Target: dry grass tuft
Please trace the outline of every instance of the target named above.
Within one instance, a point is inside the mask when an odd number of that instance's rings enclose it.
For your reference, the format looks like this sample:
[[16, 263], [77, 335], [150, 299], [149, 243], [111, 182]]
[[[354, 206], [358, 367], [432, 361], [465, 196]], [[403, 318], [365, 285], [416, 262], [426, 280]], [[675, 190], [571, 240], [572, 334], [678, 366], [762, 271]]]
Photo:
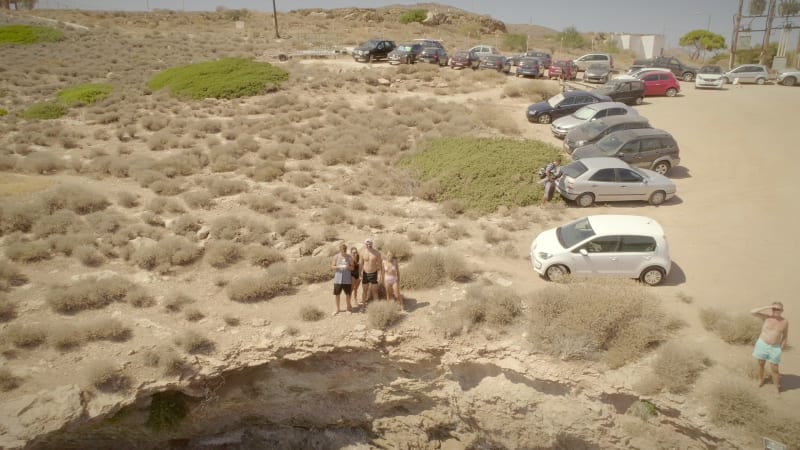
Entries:
[[65, 314], [70, 314], [89, 309], [99, 309], [117, 301], [125, 301], [128, 293], [135, 285], [124, 278], [117, 276], [101, 279], [90, 278], [78, 281], [69, 286], [52, 288], [45, 298], [53, 310]]
[[62, 352], [76, 349], [80, 347], [85, 343], [86, 339], [85, 333], [75, 325], [67, 324], [58, 324], [51, 327], [48, 332], [47, 341], [50, 346]]
[[228, 286], [227, 290], [229, 298], [233, 301], [244, 303], [252, 303], [270, 299], [276, 296], [289, 293], [291, 289], [290, 279], [284, 270], [269, 270], [264, 275], [256, 277], [248, 277], [232, 281]]
[[241, 322], [239, 318], [234, 316], [230, 314], [226, 314], [223, 316], [223, 320], [227, 326], [239, 326]]
[[219, 241], [212, 241], [207, 244], [204, 258], [207, 263], [213, 267], [218, 268], [225, 268], [239, 261], [243, 252], [241, 244], [232, 241], [224, 240]]
[[289, 271], [292, 277], [296, 277], [301, 281], [307, 283], [315, 283], [332, 279], [333, 273], [330, 267], [330, 258], [326, 256], [315, 256], [313, 257], [304, 257], [294, 262], [290, 266]]
[[711, 363], [704, 353], [697, 349], [673, 342], [669, 342], [660, 348], [652, 366], [654, 380], [650, 382], [650, 386], [640, 388], [647, 394], [654, 394], [663, 389], [675, 394], [684, 394], [688, 392], [702, 371], [706, 369]]
[[5, 291], [11, 288], [23, 285], [28, 282], [28, 277], [18, 269], [15, 265], [8, 261], [4, 260], [0, 260], [0, 291]]
[[550, 286], [541, 291], [531, 303], [530, 340], [543, 350], [564, 359], [591, 359], [601, 356], [610, 367], [619, 367], [641, 356], [650, 346], [665, 339], [673, 324], [661, 308], [658, 302], [639, 284], [632, 281], [599, 279], [576, 282], [565, 285]]
[[144, 269], [160, 272], [166, 272], [174, 265], [186, 265], [195, 261], [201, 254], [201, 250], [185, 237], [179, 236], [167, 236], [154, 244], [143, 246], [136, 250], [131, 256], [131, 262], [136, 265]]
[[5, 296], [4, 294], [0, 294], [0, 322], [7, 322], [17, 317], [17, 304], [13, 301]]
[[382, 242], [379, 242], [381, 252], [386, 253], [391, 252], [401, 261], [408, 260], [412, 255], [412, 251], [411, 246], [407, 239], [399, 237], [391, 237]]
[[700, 319], [705, 329], [716, 334], [726, 342], [731, 344], [750, 345], [755, 344], [761, 331], [762, 326], [762, 322], [758, 319], [746, 313], [742, 313], [733, 315], [717, 309], [709, 308], [703, 308], [700, 312]]
[[102, 318], [89, 323], [85, 329], [86, 338], [90, 341], [95, 341], [102, 340], [116, 342], [123, 342], [129, 340], [132, 336], [132, 330], [123, 324], [120, 320], [113, 318]]
[[131, 380], [127, 375], [108, 362], [103, 361], [99, 361], [90, 365], [86, 370], [86, 375], [90, 384], [100, 392], [109, 393], [116, 393], [128, 391], [131, 386]]
[[303, 321], [318, 321], [326, 317], [322, 310], [317, 307], [313, 305], [305, 305], [300, 308], [300, 316]]
[[266, 268], [275, 263], [285, 261], [284, 255], [278, 250], [269, 247], [258, 245], [254, 245], [247, 249], [248, 258], [252, 265], [258, 266]]
[[164, 310], [171, 313], [180, 312], [185, 305], [190, 304], [195, 302], [195, 299], [191, 297], [184, 293], [176, 291], [171, 293], [163, 302]]
[[200, 311], [199, 309], [195, 308], [189, 308], [184, 311], [184, 316], [186, 320], [192, 322], [196, 322], [201, 320], [205, 318], [205, 314]]
[[6, 368], [0, 368], [0, 391], [5, 392], [12, 390], [16, 388], [21, 384], [19, 378], [13, 375], [11, 371]]
[[386, 329], [398, 321], [401, 315], [399, 306], [396, 302], [382, 301], [376, 301], [370, 303], [367, 308], [367, 320], [369, 325], [373, 328], [385, 330]]
[[150, 367], [159, 367], [164, 375], [174, 375], [183, 372], [187, 367], [185, 362], [181, 356], [171, 347], [160, 347], [153, 350], [146, 350], [143, 354], [143, 363]]
[[174, 339], [175, 344], [186, 352], [192, 354], [211, 354], [215, 349], [215, 344], [208, 338], [197, 331], [193, 330], [186, 330]]
[[414, 256], [403, 270], [403, 276], [401, 280], [401, 288], [413, 290], [434, 288], [447, 280], [462, 282], [470, 280], [472, 276], [472, 272], [468, 267], [466, 260], [459, 254], [450, 252], [434, 251], [427, 251]]
[[3, 332], [1, 341], [9, 343], [19, 348], [30, 349], [38, 347], [46, 341], [47, 337], [47, 328], [40, 324], [17, 324], [16, 323], [8, 326]]

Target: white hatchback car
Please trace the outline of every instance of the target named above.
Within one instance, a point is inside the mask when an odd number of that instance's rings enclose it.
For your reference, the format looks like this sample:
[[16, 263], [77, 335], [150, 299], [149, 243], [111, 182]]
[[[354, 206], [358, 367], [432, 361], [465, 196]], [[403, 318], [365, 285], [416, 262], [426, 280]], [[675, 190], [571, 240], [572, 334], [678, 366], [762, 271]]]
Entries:
[[590, 276], [635, 278], [651, 286], [660, 284], [669, 274], [671, 263], [667, 241], [661, 225], [652, 218], [630, 215], [595, 215], [582, 218], [562, 226], [544, 231], [533, 240], [530, 249], [530, 257], [534, 270], [548, 280], [559, 280], [568, 275], [585, 277]]

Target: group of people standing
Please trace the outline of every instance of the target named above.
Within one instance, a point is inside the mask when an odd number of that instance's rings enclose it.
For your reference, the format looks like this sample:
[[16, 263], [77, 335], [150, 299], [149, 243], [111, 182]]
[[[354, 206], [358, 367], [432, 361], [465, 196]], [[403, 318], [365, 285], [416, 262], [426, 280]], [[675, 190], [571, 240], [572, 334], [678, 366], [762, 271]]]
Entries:
[[[336, 315], [342, 312], [351, 312], [355, 309], [365, 312], [369, 301], [380, 298], [379, 284], [383, 284], [389, 301], [396, 301], [403, 310], [403, 300], [400, 294], [400, 271], [397, 257], [390, 250], [384, 259], [379, 251], [375, 249], [373, 239], [367, 238], [364, 242], [364, 249], [360, 252], [353, 246], [349, 252], [346, 244], [340, 244], [339, 251], [333, 258], [331, 266], [334, 271], [334, 287], [333, 291], [336, 302], [336, 309], [332, 314]], [[342, 311], [340, 303], [341, 292], [345, 293], [347, 309]], [[358, 291], [360, 285], [362, 289], [361, 301], [359, 302]], [[355, 304], [351, 304], [351, 295]]]

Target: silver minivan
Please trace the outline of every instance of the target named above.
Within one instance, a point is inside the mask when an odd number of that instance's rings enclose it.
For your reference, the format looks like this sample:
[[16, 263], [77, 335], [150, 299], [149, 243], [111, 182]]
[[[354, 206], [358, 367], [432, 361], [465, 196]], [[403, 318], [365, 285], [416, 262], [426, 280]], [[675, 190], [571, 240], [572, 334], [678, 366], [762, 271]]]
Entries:
[[753, 64], [747, 64], [745, 65], [741, 65], [723, 74], [722, 78], [725, 83], [734, 83], [738, 78], [738, 83], [754, 83], [762, 85], [769, 79], [769, 73], [767, 67], [763, 65]]

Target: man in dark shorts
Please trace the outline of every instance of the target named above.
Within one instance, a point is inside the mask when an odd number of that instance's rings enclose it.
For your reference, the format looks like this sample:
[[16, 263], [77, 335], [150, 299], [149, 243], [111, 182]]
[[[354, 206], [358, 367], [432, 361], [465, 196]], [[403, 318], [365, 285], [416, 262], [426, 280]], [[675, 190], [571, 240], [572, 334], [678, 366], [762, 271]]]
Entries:
[[334, 256], [331, 267], [335, 270], [334, 281], [334, 288], [333, 292], [336, 300], [336, 309], [333, 313], [334, 316], [341, 312], [340, 307], [340, 295], [343, 290], [346, 296], [347, 310], [348, 314], [351, 310], [351, 287], [352, 279], [351, 272], [353, 269], [353, 261], [351, 257], [347, 252], [347, 245], [341, 244], [339, 253]]
[[370, 237], [365, 240], [365, 247], [361, 255], [361, 259], [363, 270], [361, 281], [363, 288], [362, 297], [362, 301], [365, 306], [371, 298], [379, 299], [379, 283], [383, 283], [383, 267], [381, 255], [378, 251], [373, 248], [373, 241]]

